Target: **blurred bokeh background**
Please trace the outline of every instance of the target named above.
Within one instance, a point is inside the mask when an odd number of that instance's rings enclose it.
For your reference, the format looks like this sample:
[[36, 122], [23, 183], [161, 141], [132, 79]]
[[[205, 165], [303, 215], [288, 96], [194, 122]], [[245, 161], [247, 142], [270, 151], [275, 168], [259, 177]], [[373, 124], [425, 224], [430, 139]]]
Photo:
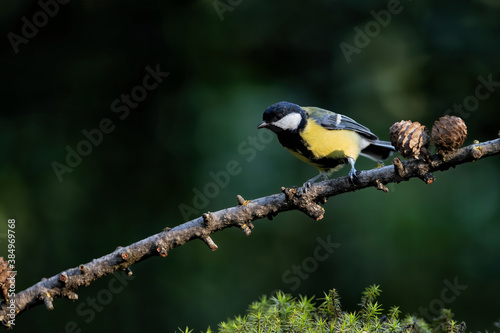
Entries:
[[[0, 4], [1, 50], [0, 189], [0, 255], [7, 256], [7, 219], [16, 218], [17, 291], [23, 290], [45, 277], [76, 266], [209, 211], [235, 206], [237, 193], [249, 200], [278, 192], [281, 186], [299, 185], [317, 173], [315, 169], [293, 158], [270, 134], [256, 131], [265, 107], [282, 100], [334, 110], [358, 120], [384, 140], [393, 122], [410, 119], [430, 126], [447, 112], [464, 117], [470, 133], [466, 141], [496, 139], [499, 127], [500, 71], [500, 5], [498, 1], [307, 1], [105, 1], [3, 0]], [[492, 157], [435, 175], [438, 180], [429, 186], [418, 180], [389, 186], [390, 194], [368, 189], [331, 198], [326, 205], [326, 217], [318, 223], [295, 211], [281, 214], [272, 221], [260, 220], [248, 239], [240, 230], [226, 230], [212, 236], [220, 249], [213, 253], [199, 240], [172, 251], [165, 259], [153, 258], [133, 266], [134, 276], [119, 293], [108, 284], [117, 277], [106, 277], [79, 291], [80, 301], [56, 300], [52, 313], [40, 306], [21, 315], [16, 322], [17, 331], [64, 332], [72, 321], [83, 332], [134, 332], [156, 328], [169, 332], [186, 325], [199, 331], [243, 312], [252, 301], [275, 290], [320, 297], [327, 289], [338, 288], [345, 310], [356, 310], [362, 289], [371, 284], [380, 284], [383, 291], [380, 301], [386, 308], [398, 304], [403, 312], [432, 317], [442, 305], [453, 310], [458, 320], [466, 320], [469, 331], [493, 331], [493, 322], [499, 320], [498, 301], [500, 294], [500, 192], [499, 157]], [[194, 202], [195, 194], [214, 181], [210, 174], [226, 170], [229, 161], [237, 161], [240, 170], [210, 198]], [[319, 238], [339, 244], [326, 260], [313, 259]], [[66, 161], [68, 149], [84, 151], [82, 159]], [[358, 159], [357, 168], [362, 170], [376, 167], [370, 160]], [[92, 132], [98, 145], [86, 145], [84, 131]], [[95, 134], [104, 118], [111, 133]], [[158, 85], [153, 78], [144, 80], [151, 71], [162, 71]], [[308, 276], [292, 272], [299, 266]], [[179, 206], [193, 209], [183, 215]], [[335, 176], [347, 175], [347, 168]]]

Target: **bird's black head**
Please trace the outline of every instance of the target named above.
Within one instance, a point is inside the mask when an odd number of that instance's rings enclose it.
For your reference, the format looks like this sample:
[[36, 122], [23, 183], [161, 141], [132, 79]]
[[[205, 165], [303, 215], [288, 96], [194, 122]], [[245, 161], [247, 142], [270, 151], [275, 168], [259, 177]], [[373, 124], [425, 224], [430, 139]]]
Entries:
[[264, 112], [263, 117], [263, 121], [259, 124], [257, 128], [267, 128], [276, 133], [287, 131], [293, 132], [301, 129], [305, 126], [306, 120], [306, 113], [301, 107], [295, 104], [283, 101], [283, 102], [276, 103], [268, 107]]

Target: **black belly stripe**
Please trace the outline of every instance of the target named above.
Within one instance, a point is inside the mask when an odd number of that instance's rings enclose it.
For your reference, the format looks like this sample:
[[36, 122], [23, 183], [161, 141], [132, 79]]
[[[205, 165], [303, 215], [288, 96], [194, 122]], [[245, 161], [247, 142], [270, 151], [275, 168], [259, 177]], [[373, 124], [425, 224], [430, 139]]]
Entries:
[[313, 156], [311, 152], [306, 144], [302, 139], [298, 133], [283, 132], [278, 134], [278, 139], [282, 146], [295, 151], [308, 158], [312, 160]]
[[311, 160], [315, 163], [321, 166], [322, 168], [327, 169], [332, 169], [340, 165], [343, 165], [348, 163], [348, 162], [347, 158], [323, 158], [321, 159], [317, 159]]
[[341, 158], [330, 158], [326, 157], [318, 159], [314, 157], [308, 146], [300, 136], [298, 133], [283, 132], [278, 134], [278, 139], [282, 146], [294, 151], [300, 154], [305, 157], [312, 162], [320, 166], [325, 169], [331, 169], [343, 164], [347, 164], [348, 162], [347, 158], [343, 157]]

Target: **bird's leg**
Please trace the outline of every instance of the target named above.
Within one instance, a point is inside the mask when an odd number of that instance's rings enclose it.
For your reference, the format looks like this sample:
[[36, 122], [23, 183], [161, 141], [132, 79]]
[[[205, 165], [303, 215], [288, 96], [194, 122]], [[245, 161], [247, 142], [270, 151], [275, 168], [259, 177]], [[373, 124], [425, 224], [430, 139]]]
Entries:
[[358, 172], [355, 168], [355, 161], [353, 158], [349, 157], [346, 158], [351, 166], [351, 170], [350, 168], [349, 174], [348, 174], [352, 184], [354, 184], [354, 177], [357, 178], [358, 178], [357, 173]]
[[318, 175], [310, 179], [304, 183], [302, 187], [305, 194], [307, 191], [307, 189], [311, 187], [314, 182], [320, 178], [323, 178], [323, 180], [327, 180], [329, 175], [329, 172], [325, 171], [321, 171]]

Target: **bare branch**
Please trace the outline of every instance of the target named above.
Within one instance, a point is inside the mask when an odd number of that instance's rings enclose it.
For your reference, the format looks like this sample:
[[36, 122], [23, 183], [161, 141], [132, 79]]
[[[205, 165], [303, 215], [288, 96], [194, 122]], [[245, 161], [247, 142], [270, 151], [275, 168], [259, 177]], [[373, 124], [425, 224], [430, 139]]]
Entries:
[[[230, 227], [239, 227], [248, 236], [253, 228], [252, 221], [264, 218], [271, 219], [282, 211], [299, 210], [317, 221], [323, 218], [325, 211], [320, 204], [324, 204], [329, 197], [370, 187], [374, 187], [385, 192], [389, 191], [384, 185], [390, 183], [397, 183], [418, 177], [428, 184], [434, 181], [433, 172], [446, 170], [461, 164], [475, 161], [481, 158], [500, 154], [500, 139], [477, 143], [457, 150], [445, 156], [426, 154], [424, 160], [418, 159], [401, 162], [397, 157], [392, 165], [360, 172], [356, 184], [352, 184], [348, 177], [341, 177], [312, 185], [306, 192], [301, 188], [282, 188], [280, 193], [252, 200], [246, 200], [237, 195], [238, 206], [204, 214], [200, 217], [172, 228], [167, 228], [159, 233], [125, 247], [120, 247], [111, 253], [87, 263], [66, 270], [40, 282], [16, 294], [14, 298], [16, 315], [43, 303], [50, 310], [54, 309], [53, 299], [63, 297], [75, 300], [79, 297], [74, 291], [80, 287], [90, 285], [93, 281], [122, 269], [131, 275], [129, 267], [133, 264], [154, 256], [165, 257], [173, 249], [195, 239], [202, 239], [212, 251], [218, 248], [211, 238], [211, 234]], [[9, 326], [9, 303], [3, 302], [0, 306], [0, 313], [4, 326]]]

